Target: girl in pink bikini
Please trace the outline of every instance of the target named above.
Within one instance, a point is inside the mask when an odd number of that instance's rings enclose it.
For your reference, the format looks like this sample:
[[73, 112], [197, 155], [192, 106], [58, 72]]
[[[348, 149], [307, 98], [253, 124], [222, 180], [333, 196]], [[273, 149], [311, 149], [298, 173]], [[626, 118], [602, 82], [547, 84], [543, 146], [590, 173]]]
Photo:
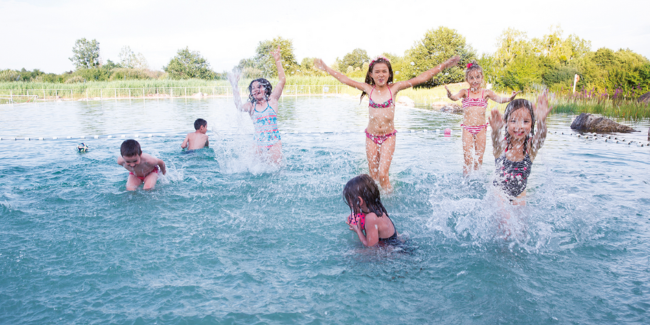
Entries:
[[330, 68], [320, 59], [314, 59], [314, 66], [328, 73], [341, 82], [362, 91], [361, 100], [367, 93], [369, 98], [369, 123], [366, 130], [366, 150], [370, 175], [375, 181], [379, 181], [382, 188], [388, 192], [393, 191], [389, 179], [389, 170], [395, 148], [396, 138], [396, 131], [394, 127], [395, 104], [393, 97], [400, 91], [424, 83], [443, 70], [456, 64], [460, 59], [457, 55], [450, 59], [410, 80], [393, 83], [393, 72], [389, 59], [382, 57], [378, 57], [370, 62], [369, 68], [364, 83], [358, 82], [349, 78], [343, 74]]
[[462, 107], [464, 111], [462, 127], [462, 137], [464, 160], [463, 172], [466, 177], [471, 170], [478, 170], [482, 163], [486, 145], [486, 133], [487, 125], [485, 116], [488, 105], [487, 99], [490, 99], [498, 103], [506, 103], [512, 101], [519, 92], [513, 92], [512, 97], [501, 97], [492, 91], [481, 88], [484, 80], [483, 71], [476, 61], [473, 61], [467, 65], [465, 73], [465, 79], [470, 85], [470, 89], [462, 89], [459, 93], [452, 95], [449, 89], [445, 86], [449, 98], [455, 101], [462, 98]]

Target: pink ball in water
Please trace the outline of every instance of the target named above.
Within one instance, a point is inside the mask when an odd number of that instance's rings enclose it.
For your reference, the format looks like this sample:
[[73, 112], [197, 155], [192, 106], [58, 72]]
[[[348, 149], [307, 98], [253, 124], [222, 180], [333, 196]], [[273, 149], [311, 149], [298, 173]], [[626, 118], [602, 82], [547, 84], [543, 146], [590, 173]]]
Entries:
[[446, 128], [444, 131], [445, 136], [450, 136], [451, 134], [451, 130], [450, 128]]

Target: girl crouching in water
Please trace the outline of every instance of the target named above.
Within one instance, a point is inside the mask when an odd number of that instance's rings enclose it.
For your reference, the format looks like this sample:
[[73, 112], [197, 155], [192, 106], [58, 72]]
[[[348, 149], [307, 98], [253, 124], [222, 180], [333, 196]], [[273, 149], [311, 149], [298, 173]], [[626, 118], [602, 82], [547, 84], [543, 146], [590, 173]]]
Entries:
[[349, 228], [357, 234], [360, 240], [364, 245], [369, 247], [377, 245], [394, 245], [401, 244], [395, 227], [380, 199], [380, 192], [374, 180], [369, 175], [363, 174], [348, 181], [343, 190], [343, 196], [351, 211], [347, 221]]
[[455, 101], [462, 98], [463, 118], [462, 129], [462, 137], [464, 160], [463, 172], [466, 177], [472, 170], [478, 170], [482, 163], [486, 145], [486, 135], [487, 125], [485, 116], [488, 105], [488, 98], [498, 103], [506, 103], [512, 101], [518, 92], [513, 92], [512, 97], [501, 97], [492, 91], [481, 88], [484, 81], [483, 71], [476, 61], [473, 61], [467, 65], [465, 73], [465, 81], [470, 84], [470, 89], [462, 89], [459, 93], [452, 95], [449, 89], [445, 86], [449, 98]]
[[[543, 92], [538, 98], [535, 107], [530, 101], [523, 99], [517, 99], [508, 104], [503, 117], [496, 108], [492, 110], [489, 121], [492, 128], [493, 151], [496, 163], [496, 178], [493, 184], [515, 205], [525, 205], [525, 201], [527, 181], [530, 174], [533, 162], [544, 143], [547, 134], [546, 117], [552, 109], [548, 103], [547, 93]], [[505, 124], [505, 136], [501, 136], [501, 129]]]
[[364, 83], [358, 82], [349, 78], [343, 74], [330, 68], [320, 59], [314, 59], [314, 66], [328, 73], [341, 82], [362, 91], [361, 100], [367, 93], [369, 98], [369, 121], [366, 131], [366, 150], [370, 175], [373, 179], [378, 180], [382, 188], [389, 193], [393, 190], [389, 180], [389, 170], [395, 149], [396, 137], [397, 132], [394, 127], [395, 106], [394, 97], [399, 91], [424, 83], [443, 70], [456, 64], [461, 59], [457, 56], [456, 56], [410, 80], [393, 83], [393, 72], [390, 61], [382, 56], [371, 61]]
[[229, 75], [229, 79], [233, 90], [233, 96], [236, 107], [241, 111], [249, 113], [255, 128], [255, 140], [258, 154], [266, 155], [271, 162], [276, 164], [280, 164], [282, 160], [282, 146], [280, 134], [277, 125], [277, 113], [279, 106], [279, 99], [282, 93], [286, 80], [285, 75], [281, 61], [280, 47], [271, 52], [276, 64], [279, 80], [274, 90], [268, 80], [264, 78], [255, 79], [249, 85], [249, 101], [244, 104], [241, 101], [238, 84], [240, 76], [240, 71]]

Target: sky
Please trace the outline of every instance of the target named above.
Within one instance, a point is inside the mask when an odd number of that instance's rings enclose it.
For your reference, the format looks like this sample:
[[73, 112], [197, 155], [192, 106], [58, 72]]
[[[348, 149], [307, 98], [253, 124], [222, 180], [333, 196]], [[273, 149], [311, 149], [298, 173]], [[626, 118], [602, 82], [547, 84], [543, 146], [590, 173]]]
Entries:
[[613, 49], [628, 48], [650, 59], [650, 1], [575, 1], [571, 0], [523, 1], [438, 1], [434, 0], [366, 1], [344, 0], [304, 1], [223, 1], [113, 0], [109, 1], [79, 0], [50, 1], [34, 0], [0, 0], [0, 29], [3, 35], [0, 41], [0, 69], [39, 69], [46, 72], [62, 73], [74, 69], [70, 59], [75, 41], [82, 38], [99, 40], [102, 59], [116, 61], [121, 48], [128, 45], [136, 53], [142, 53], [152, 69], [162, 69], [179, 50], [186, 47], [202, 54], [216, 72], [232, 69], [241, 59], [252, 57], [259, 42], [280, 36], [292, 40], [298, 62], [307, 57], [319, 57], [330, 63], [357, 48], [365, 49], [371, 57], [385, 52], [401, 55], [422, 39], [427, 30], [443, 26], [457, 30], [478, 53], [494, 53], [497, 38], [506, 28], [514, 28], [524, 32], [531, 38], [548, 34], [551, 26], [559, 25], [566, 35], [573, 34], [592, 42], [592, 51], [602, 47]]

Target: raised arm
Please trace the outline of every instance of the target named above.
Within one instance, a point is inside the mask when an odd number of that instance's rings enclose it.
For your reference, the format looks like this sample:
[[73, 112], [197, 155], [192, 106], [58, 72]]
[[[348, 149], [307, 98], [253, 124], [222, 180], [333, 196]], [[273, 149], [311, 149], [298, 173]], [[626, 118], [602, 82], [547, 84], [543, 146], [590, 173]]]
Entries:
[[250, 113], [252, 109], [252, 105], [249, 103], [242, 103], [239, 91], [238, 83], [241, 75], [241, 71], [237, 69], [233, 69], [232, 73], [228, 73], [228, 78], [230, 82], [232, 89], [233, 93], [233, 97], [236, 108], [240, 111]]
[[447, 85], [445, 85], [445, 90], [446, 88], [448, 98], [454, 101], [456, 101], [464, 97], [465, 97], [466, 90], [465, 89], [461, 89], [457, 94], [453, 94], [453, 96], [451, 92], [447, 87]]
[[426, 71], [416, 77], [406, 81], [396, 82], [394, 88], [395, 92], [415, 86], [426, 82], [432, 78], [435, 75], [439, 73], [445, 69], [451, 67], [455, 65], [459, 62], [460, 58], [459, 56], [455, 56], [429, 70]]
[[321, 59], [314, 59], [314, 66], [321, 70], [326, 72], [331, 75], [335, 78], [342, 83], [368, 93], [371, 91], [372, 87], [365, 83], [358, 82], [349, 78], [345, 75], [328, 67]]
[[493, 148], [493, 153], [495, 158], [499, 158], [503, 153], [505, 148], [504, 147], [505, 143], [502, 138], [501, 131], [503, 127], [504, 123], [503, 118], [501, 114], [496, 107], [491, 112], [491, 114], [489, 118], [489, 122], [491, 126], [492, 130], [492, 135], [491, 133]]
[[538, 96], [537, 102], [534, 108], [536, 123], [536, 131], [533, 137], [531, 145], [531, 160], [534, 160], [539, 150], [543, 145], [547, 134], [546, 119], [553, 107], [549, 105], [548, 100], [548, 95], [547, 91], [545, 91]]
[[512, 96], [508, 97], [501, 97], [491, 90], [489, 90], [485, 93], [487, 93], [487, 97], [495, 102], [500, 103], [506, 103], [512, 101], [516, 96], [519, 92], [517, 91], [512, 93]]
[[271, 52], [271, 56], [272, 55], [275, 61], [278, 73], [278, 77], [279, 81], [274, 88], [270, 97], [278, 101], [283, 91], [283, 89], [286, 83], [286, 79], [284, 70], [282, 64], [281, 54], [279, 45], [276, 49]]

